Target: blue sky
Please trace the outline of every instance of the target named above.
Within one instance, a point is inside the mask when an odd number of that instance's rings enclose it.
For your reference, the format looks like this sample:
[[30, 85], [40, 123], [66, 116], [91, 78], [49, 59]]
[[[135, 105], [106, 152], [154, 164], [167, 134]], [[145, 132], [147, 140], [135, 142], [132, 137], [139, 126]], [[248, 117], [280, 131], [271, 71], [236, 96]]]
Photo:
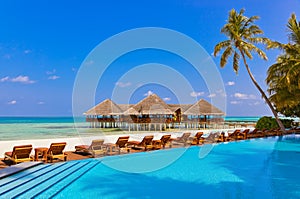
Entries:
[[[236, 0], [224, 1], [220, 0], [208, 1], [201, 0], [139, 1], [103, 1], [91, 0], [86, 2], [80, 1], [0, 1], [0, 10], [0, 116], [65, 116], [72, 115], [72, 95], [74, 82], [82, 64], [91, 51], [103, 41], [121, 32], [135, 28], [150, 27], [158, 27], [171, 29], [184, 34], [198, 42], [210, 55], [213, 51], [214, 45], [227, 38], [219, 32], [227, 19], [228, 13], [232, 8], [239, 10], [245, 7], [247, 16], [258, 15], [262, 18], [257, 23], [269, 38], [283, 42], [287, 41], [286, 23], [293, 11], [300, 19], [300, 2], [296, 0], [277, 0], [273, 1], [263, 0]], [[114, 89], [126, 89], [134, 85], [130, 80], [122, 81], [121, 77], [136, 66], [149, 63], [161, 63], [175, 69], [190, 81], [194, 91], [187, 93], [183, 103], [192, 103], [196, 100], [202, 98], [210, 101], [216, 94], [208, 92], [206, 83], [185, 62], [171, 53], [148, 49], [129, 53], [117, 59], [108, 69], [100, 80], [95, 96], [96, 103], [111, 97]], [[223, 69], [218, 66], [220, 57], [215, 57], [214, 60], [222, 77], [226, 93], [226, 114], [234, 116], [248, 115], [253, 116], [270, 115], [271, 113], [251, 81], [242, 64], [238, 76], [234, 73], [230, 64]], [[165, 99], [167, 103], [177, 103], [176, 94], [167, 88], [155, 83], [150, 83], [139, 86], [129, 99], [116, 98], [116, 103], [135, 103], [144, 98], [147, 93], [153, 92]], [[267, 88], [265, 82], [267, 68], [274, 62], [280, 51], [272, 50], [267, 52], [270, 61], [263, 61], [255, 57], [249, 64], [255, 77], [264, 90]], [[83, 110], [91, 107], [87, 105]], [[153, 70], [160, 71], [157, 67]]]

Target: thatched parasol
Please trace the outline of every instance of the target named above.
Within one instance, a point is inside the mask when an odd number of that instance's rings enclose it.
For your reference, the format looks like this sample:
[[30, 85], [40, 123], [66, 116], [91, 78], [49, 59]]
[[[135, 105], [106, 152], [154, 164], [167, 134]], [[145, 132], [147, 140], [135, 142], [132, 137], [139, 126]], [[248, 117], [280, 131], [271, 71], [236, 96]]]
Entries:
[[[151, 94], [132, 107], [136, 112], [136, 114], [151, 115], [167, 115], [174, 114], [174, 113], [164, 101], [159, 97], [155, 94]], [[134, 112], [133, 110], [130, 111]]]
[[86, 112], [83, 114], [88, 115], [121, 115], [123, 111], [120, 107], [111, 100], [109, 99], [107, 99], [105, 100], [94, 107], [90, 109]]
[[225, 113], [219, 109], [208, 102], [202, 99], [201, 99], [193, 105], [187, 110], [182, 113], [185, 115], [225, 115]]

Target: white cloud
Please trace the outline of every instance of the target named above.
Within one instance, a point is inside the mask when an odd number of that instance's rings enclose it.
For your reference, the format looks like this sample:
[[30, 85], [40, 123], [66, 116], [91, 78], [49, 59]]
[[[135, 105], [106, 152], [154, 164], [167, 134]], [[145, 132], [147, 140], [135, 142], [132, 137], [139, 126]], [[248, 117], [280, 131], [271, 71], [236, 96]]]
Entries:
[[131, 86], [131, 82], [116, 82], [116, 86], [123, 88], [130, 86]]
[[153, 94], [153, 93], [150, 89], [148, 92], [143, 95], [145, 96], [149, 96]]
[[14, 78], [10, 78], [9, 76], [4, 77], [0, 79], [0, 82], [14, 82], [26, 84], [32, 84], [36, 82], [32, 80], [29, 80], [31, 79], [27, 76], [20, 75]]
[[17, 82], [27, 84], [31, 84], [36, 82], [32, 80], [30, 80], [30, 79], [28, 76], [24, 76], [20, 75], [14, 78], [11, 78], [10, 81], [13, 82]]
[[26, 54], [32, 53], [31, 52], [31, 50], [28, 49], [23, 52]]
[[41, 101], [36, 104], [41, 105], [45, 104], [45, 102]]
[[229, 83], [228, 81], [226, 85], [231, 86], [235, 85], [235, 82], [233, 81], [229, 81]]
[[48, 79], [51, 80], [55, 80], [60, 78], [60, 76], [54, 75], [53, 76], [49, 76]]
[[207, 96], [210, 98], [216, 97], [216, 95], [217, 94], [213, 93]]
[[15, 100], [13, 100], [7, 103], [10, 105], [13, 105], [17, 103], [17, 101]]
[[162, 99], [165, 101], [170, 101], [172, 99], [168, 97], [166, 97]]
[[230, 104], [235, 104], [233, 105], [237, 104], [241, 104], [241, 102], [239, 101], [231, 101]]
[[52, 75], [56, 73], [56, 69], [51, 70], [53, 71], [46, 71], [47, 76], [48, 75]]
[[203, 92], [196, 92], [194, 91], [190, 93], [190, 96], [193, 97], [203, 96], [205, 93]]
[[2, 78], [1, 77], [0, 82], [4, 82], [9, 81], [9, 76], [7, 76]]
[[234, 96], [235, 97], [239, 99], [256, 99], [256, 96], [251, 94], [250, 95], [241, 93], [235, 93]]

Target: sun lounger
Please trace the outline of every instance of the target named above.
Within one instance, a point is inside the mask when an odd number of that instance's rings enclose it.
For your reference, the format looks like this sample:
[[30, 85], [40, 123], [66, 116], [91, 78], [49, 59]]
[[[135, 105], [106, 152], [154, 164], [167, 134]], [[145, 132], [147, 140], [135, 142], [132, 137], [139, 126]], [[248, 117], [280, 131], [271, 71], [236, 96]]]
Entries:
[[140, 148], [144, 149], [146, 151], [149, 149], [153, 149], [152, 141], [154, 137], [153, 135], [149, 136], [145, 136], [141, 142], [137, 141], [129, 141], [128, 144], [134, 146], [132, 147], [138, 149]]
[[247, 139], [256, 138], [264, 137], [265, 135], [264, 131], [265, 131], [264, 129], [263, 131], [255, 128], [255, 129], [247, 134]]
[[191, 134], [190, 132], [185, 132], [187, 133], [183, 133], [181, 137], [178, 137], [174, 139], [171, 139], [172, 143], [177, 144], [183, 144], [184, 146], [188, 145], [188, 140]]
[[170, 149], [172, 146], [171, 135], [163, 135], [160, 140], [153, 140], [153, 142], [152, 143], [154, 148], [157, 149], [165, 148], [167, 144], [168, 146], [169, 144]]
[[91, 145], [79, 145], [75, 146], [75, 152], [78, 153], [85, 153], [92, 154], [93, 157], [95, 157], [99, 155], [104, 155], [106, 152], [106, 146], [104, 145], [104, 141], [103, 139], [99, 139], [97, 140], [92, 140], [92, 141]]
[[238, 140], [243, 140], [247, 139], [247, 136], [250, 130], [251, 129], [246, 129], [241, 132], [237, 133], [236, 138]]
[[32, 149], [32, 145], [22, 145], [20, 146], [14, 146], [13, 151], [11, 152], [5, 152], [4, 156], [4, 160], [6, 160], [8, 159], [12, 161], [16, 164], [22, 162], [32, 161], [34, 159], [30, 156]]
[[190, 137], [188, 143], [190, 143], [192, 145], [196, 145], [203, 144], [204, 140], [204, 138], [202, 138], [203, 132], [197, 132], [194, 137]]
[[50, 147], [47, 152], [47, 158], [51, 161], [49, 162], [53, 162], [53, 159], [60, 159], [66, 161], [67, 157], [67, 153], [66, 155], [63, 151], [66, 145], [66, 142], [62, 142], [58, 143], [52, 143], [50, 146]]
[[295, 134], [293, 133], [299, 134], [300, 130], [300, 127], [294, 127], [286, 130], [286, 134]]
[[270, 129], [272, 130], [268, 130], [264, 131], [265, 136], [278, 136], [283, 135], [283, 132], [279, 129]]
[[225, 140], [224, 141], [225, 135], [224, 137], [224, 132], [220, 133], [221, 132], [216, 132], [214, 133], [210, 133], [206, 138], [202, 138], [204, 143], [208, 144], [220, 142], [224, 142]]
[[103, 145], [107, 147], [107, 153], [111, 154], [110, 155], [115, 152], [118, 152], [120, 154], [122, 150], [128, 151], [126, 152], [129, 153], [130, 151], [130, 147], [129, 149], [128, 144], [129, 136], [122, 136], [120, 137], [119, 137], [115, 144], [111, 143], [107, 143]]
[[241, 130], [237, 129], [232, 133], [228, 133], [228, 135], [229, 136], [225, 137], [225, 141], [232, 141], [237, 140], [237, 137], [240, 132], [240, 131]]

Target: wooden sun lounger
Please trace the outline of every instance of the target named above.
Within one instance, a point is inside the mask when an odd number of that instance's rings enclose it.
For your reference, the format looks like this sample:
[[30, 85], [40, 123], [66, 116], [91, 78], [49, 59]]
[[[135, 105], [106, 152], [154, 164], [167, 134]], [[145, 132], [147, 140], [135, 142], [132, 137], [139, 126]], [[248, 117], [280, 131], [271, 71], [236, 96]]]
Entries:
[[236, 138], [238, 140], [243, 140], [247, 139], [248, 134], [250, 131], [250, 129], [246, 129], [241, 132], [237, 133]]
[[266, 137], [265, 136], [265, 135], [263, 131], [264, 131], [266, 130], [261, 131], [263, 130], [255, 129], [254, 130], [248, 133], [247, 135], [247, 139], [256, 138]]
[[221, 132], [214, 132], [216, 133], [211, 133], [205, 138], [203, 138], [203, 142], [207, 144], [215, 143], [220, 142], [224, 142], [225, 140], [224, 132], [220, 133]]
[[54, 159], [60, 159], [66, 161], [67, 159], [67, 154], [63, 152], [64, 149], [66, 145], [66, 142], [62, 142], [58, 143], [52, 143], [50, 146], [50, 147], [47, 152], [47, 157], [50, 161], [52, 164], [53, 160]]
[[146, 152], [149, 149], [153, 149], [152, 141], [154, 137], [155, 136], [151, 135], [149, 136], [145, 136], [141, 142], [137, 141], [130, 141], [129, 140], [128, 145], [132, 145], [134, 149], [135, 148], [139, 148], [137, 149], [141, 148], [145, 150]]
[[106, 146], [104, 144], [104, 140], [102, 139], [98, 139], [96, 140], [92, 140], [92, 141], [91, 145], [79, 145], [75, 146], [75, 152], [78, 153], [85, 153], [92, 154], [93, 157], [95, 157], [99, 155], [103, 155], [106, 154]]
[[237, 129], [232, 133], [228, 133], [228, 135], [229, 136], [225, 137], [225, 141], [232, 141], [237, 140], [237, 137], [240, 132], [240, 131], [241, 130]]
[[185, 132], [187, 133], [183, 133], [181, 137], [178, 137], [174, 139], [171, 139], [172, 143], [175, 144], [181, 144], [185, 146], [188, 145], [188, 140], [191, 134], [190, 132]]
[[170, 149], [172, 146], [171, 136], [170, 134], [168, 135], [163, 135], [160, 140], [154, 140], [152, 141], [153, 147], [153, 148], [158, 149], [165, 148], [167, 144], [168, 146], [169, 144]]
[[11, 152], [5, 152], [4, 156], [4, 160], [8, 160], [7, 159], [11, 160], [15, 164], [22, 162], [32, 161], [33, 159], [33, 157], [31, 157], [32, 145], [22, 145], [20, 146], [14, 146], [13, 151]]
[[129, 153], [130, 151], [130, 147], [129, 149], [128, 144], [129, 136], [122, 136], [120, 137], [119, 137], [115, 144], [111, 143], [107, 143], [103, 145], [107, 147], [107, 152], [110, 156], [111, 155], [115, 152], [117, 151], [120, 154], [122, 150], [128, 151], [126, 152]]
[[190, 137], [188, 143], [190, 143], [192, 145], [196, 145], [203, 144], [204, 140], [204, 138], [202, 138], [203, 132], [197, 132], [194, 137]]

